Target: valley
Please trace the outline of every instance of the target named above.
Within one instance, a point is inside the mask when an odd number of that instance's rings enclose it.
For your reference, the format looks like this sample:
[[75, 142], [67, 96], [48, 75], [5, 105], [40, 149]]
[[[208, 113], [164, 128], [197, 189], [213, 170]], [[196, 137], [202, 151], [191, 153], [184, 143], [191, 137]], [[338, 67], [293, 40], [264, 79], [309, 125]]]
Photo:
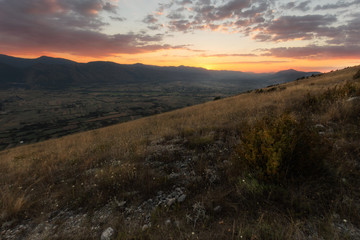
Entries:
[[213, 100], [216, 97], [230, 96], [231, 92], [216, 92], [213, 90], [207, 90], [195, 88], [184, 88], [178, 91], [164, 87], [152, 88], [151, 86], [131, 85], [104, 88], [82, 89], [73, 89], [66, 91], [22, 90], [0, 90], [0, 129], [0, 149], [11, 147], [23, 144], [32, 143], [62, 136], [78, 132], [85, 131], [164, 112]]
[[36, 59], [26, 59], [0, 55], [0, 150], [26, 144], [32, 143], [107, 126], [206, 102], [235, 95], [255, 89], [286, 82], [320, 73], [317, 72], [300, 72], [291, 69], [274, 73], [260, 74], [231, 71], [214, 71], [198, 68], [181, 66], [177, 67], [162, 67], [139, 64], [123, 65], [110, 62], [102, 62], [78, 63], [65, 59], [53, 58], [44, 56]]

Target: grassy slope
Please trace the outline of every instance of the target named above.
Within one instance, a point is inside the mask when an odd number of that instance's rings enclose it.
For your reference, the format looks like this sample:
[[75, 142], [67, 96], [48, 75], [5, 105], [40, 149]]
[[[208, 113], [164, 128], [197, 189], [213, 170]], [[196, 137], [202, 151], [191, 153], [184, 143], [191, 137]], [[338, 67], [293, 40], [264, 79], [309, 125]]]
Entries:
[[[177, 170], [170, 162], [183, 159], [185, 155], [196, 159], [189, 165], [191, 174], [197, 177], [197, 181], [187, 181], [182, 185], [187, 193], [186, 202], [170, 207], [159, 207], [151, 213], [152, 228], [141, 231], [142, 220], [130, 222], [126, 220], [124, 211], [114, 207], [112, 220], [101, 224], [99, 229], [91, 230], [92, 224], [88, 222], [82, 225], [85, 230], [67, 235], [61, 225], [66, 219], [58, 220], [56, 232], [60, 238], [98, 238], [104, 228], [109, 225], [115, 228], [117, 238], [184, 239], [196, 238], [205, 239], [211, 238], [224, 239], [307, 239], [311, 237], [315, 239], [354, 239], [359, 233], [360, 219], [356, 212], [360, 212], [359, 199], [359, 130], [359, 101], [346, 102], [349, 97], [360, 94], [359, 80], [352, 79], [360, 68], [354, 67], [270, 88], [183, 109], [109, 127], [0, 152], [0, 221], [10, 223], [2, 226], [3, 238], [23, 220], [36, 224], [49, 220], [55, 212], [66, 209], [76, 212], [93, 212], [114, 201], [125, 200], [128, 206], [137, 206], [160, 190], [167, 191], [178, 184], [179, 179], [171, 179], [168, 175]], [[278, 183], [261, 182], [255, 179], [244, 179], [245, 175], [234, 172], [232, 163], [244, 128], [262, 120], [264, 116], [279, 116], [288, 111], [297, 121], [304, 120], [310, 127], [321, 123], [325, 129], [320, 136], [328, 143], [329, 149], [325, 159], [329, 174], [323, 177], [314, 177]], [[151, 164], [143, 165], [155, 158], [166, 166], [161, 169]], [[216, 175], [217, 181], [209, 181], [209, 168]], [[176, 226], [165, 225], [167, 218], [177, 222]], [[195, 202], [206, 213], [200, 214]], [[221, 206], [221, 212], [214, 211], [215, 206]], [[19, 233], [25, 235], [31, 233], [24, 231]], [[347, 83], [352, 85], [342, 88]]]

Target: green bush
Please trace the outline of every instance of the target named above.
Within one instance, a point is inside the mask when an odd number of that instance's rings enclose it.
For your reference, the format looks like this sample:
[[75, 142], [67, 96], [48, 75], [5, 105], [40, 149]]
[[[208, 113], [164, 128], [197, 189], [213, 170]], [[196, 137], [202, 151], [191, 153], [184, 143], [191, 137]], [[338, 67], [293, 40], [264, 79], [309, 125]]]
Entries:
[[290, 114], [285, 114], [277, 118], [271, 117], [257, 121], [253, 127], [248, 127], [246, 131], [242, 133], [242, 142], [235, 151], [234, 165], [240, 174], [247, 174], [260, 180], [276, 182], [295, 178], [303, 176], [310, 176], [318, 174], [323, 170], [323, 160], [325, 152], [321, 142], [320, 136], [309, 128], [305, 123], [296, 121]]

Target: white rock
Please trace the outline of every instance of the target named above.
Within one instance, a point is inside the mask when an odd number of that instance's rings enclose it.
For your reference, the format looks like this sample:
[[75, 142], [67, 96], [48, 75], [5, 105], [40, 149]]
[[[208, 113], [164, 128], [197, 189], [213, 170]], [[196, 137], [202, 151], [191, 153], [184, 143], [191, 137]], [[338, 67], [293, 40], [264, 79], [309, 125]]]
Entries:
[[110, 240], [114, 233], [114, 229], [110, 227], [108, 227], [101, 235], [101, 240]]
[[169, 207], [175, 203], [176, 202], [176, 198], [170, 198], [169, 200], [168, 198], [167, 206], [169, 206]]
[[142, 231], [147, 231], [145, 230], [149, 229], [149, 225], [146, 224], [142, 226]]
[[116, 199], [116, 203], [118, 207], [124, 207], [125, 206], [127, 202], [125, 201], [118, 202]]
[[220, 207], [222, 206], [217, 206], [214, 208], [214, 212], [220, 212], [222, 208]]
[[356, 100], [360, 100], [360, 97], [352, 97], [346, 100], [347, 102], [351, 102]]
[[325, 126], [321, 124], [317, 124], [316, 123], [315, 128], [322, 129], [326, 128], [325, 127]]

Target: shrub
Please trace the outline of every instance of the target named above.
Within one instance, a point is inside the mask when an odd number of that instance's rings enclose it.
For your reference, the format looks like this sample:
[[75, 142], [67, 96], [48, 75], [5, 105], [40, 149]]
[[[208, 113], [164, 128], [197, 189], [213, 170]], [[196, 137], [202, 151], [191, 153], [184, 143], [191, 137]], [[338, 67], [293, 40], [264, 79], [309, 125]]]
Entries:
[[328, 110], [328, 106], [339, 100], [347, 98], [347, 97], [356, 96], [360, 94], [360, 89], [357, 84], [347, 82], [346, 84], [340, 86], [336, 86], [332, 88], [327, 89], [324, 93], [317, 95], [313, 95], [308, 94], [305, 99], [303, 106], [304, 107], [309, 110], [313, 112], [321, 112], [326, 111]]
[[249, 174], [253, 177], [260, 180], [276, 182], [298, 177], [303, 176], [310, 176], [318, 174], [323, 170], [323, 160], [325, 153], [319, 135], [313, 131], [303, 122], [297, 122], [290, 114], [284, 114], [277, 119], [273, 117], [267, 118], [257, 121], [253, 127], [242, 133], [242, 142], [235, 151], [234, 164], [239, 173], [244, 174]]
[[359, 79], [360, 79], [360, 69], [353, 77], [354, 80]]
[[222, 99], [221, 98], [221, 96], [217, 96], [215, 97], [214, 97], [213, 101], [214, 99], [214, 101]]

